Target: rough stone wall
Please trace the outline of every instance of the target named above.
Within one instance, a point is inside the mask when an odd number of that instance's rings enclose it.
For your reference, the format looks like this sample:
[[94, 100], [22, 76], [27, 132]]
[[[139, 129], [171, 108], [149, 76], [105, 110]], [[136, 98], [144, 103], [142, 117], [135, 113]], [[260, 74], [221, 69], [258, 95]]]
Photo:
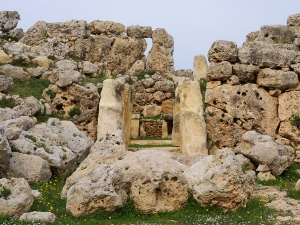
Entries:
[[269, 135], [276, 138], [288, 138], [287, 142], [292, 142], [298, 147], [300, 143], [299, 130], [298, 126], [292, 126], [291, 121], [294, 115], [300, 113], [299, 100], [300, 87], [299, 83], [300, 67], [299, 35], [300, 25], [299, 21], [292, 18], [299, 17], [299, 14], [288, 17], [288, 26], [263, 26], [259, 31], [251, 33], [247, 36], [247, 40], [241, 48], [237, 48], [235, 43], [227, 41], [218, 41], [214, 42], [208, 54], [208, 59], [210, 64], [207, 70], [207, 88], [205, 97], [205, 101], [207, 105], [206, 112], [206, 118], [208, 137], [211, 142], [219, 147], [229, 147], [234, 148], [241, 140], [242, 134], [253, 129], [260, 133]]
[[160, 121], [144, 121], [142, 126], [143, 126], [145, 133], [146, 137], [161, 138], [162, 136], [162, 122]]

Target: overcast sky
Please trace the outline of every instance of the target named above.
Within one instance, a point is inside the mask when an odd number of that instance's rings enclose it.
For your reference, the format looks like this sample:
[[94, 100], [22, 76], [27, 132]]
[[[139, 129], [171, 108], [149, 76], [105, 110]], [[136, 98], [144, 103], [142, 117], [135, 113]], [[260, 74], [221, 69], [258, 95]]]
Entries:
[[94, 20], [111, 21], [122, 23], [126, 26], [136, 25], [145, 26], [151, 26], [153, 30], [157, 28], [165, 28], [168, 33], [172, 35], [175, 41], [175, 49], [174, 53], [175, 69], [193, 69], [193, 59], [195, 55], [202, 54], [207, 55], [209, 49], [214, 41], [219, 40], [223, 40], [234, 41], [240, 47], [245, 40], [248, 33], [259, 30], [262, 25], [282, 24], [285, 25], [289, 15], [300, 13], [300, 0], [153, 0], [149, 1], [141, 0], [0, 0], [0, 11], [6, 10], [11, 11], [18, 11], [21, 17], [18, 27], [26, 31], [37, 21], [56, 22], [68, 21], [73, 19], [80, 20], [86, 20], [88, 23]]

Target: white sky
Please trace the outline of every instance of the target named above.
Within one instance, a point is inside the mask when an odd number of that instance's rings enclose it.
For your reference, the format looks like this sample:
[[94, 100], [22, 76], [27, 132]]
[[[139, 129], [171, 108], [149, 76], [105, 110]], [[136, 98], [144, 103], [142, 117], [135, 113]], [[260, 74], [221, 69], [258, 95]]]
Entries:
[[74, 19], [79, 20], [86, 20], [88, 23], [94, 20], [111, 21], [122, 23], [126, 26], [134, 25], [151, 26], [153, 30], [156, 28], [165, 28], [168, 33], [172, 35], [175, 41], [175, 49], [174, 53], [175, 69], [193, 69], [193, 59], [195, 55], [202, 54], [207, 55], [209, 49], [214, 41], [219, 40], [223, 40], [234, 41], [240, 47], [245, 40], [248, 33], [259, 30], [262, 25], [282, 24], [285, 25], [289, 15], [300, 13], [300, 0], [153, 0], [149, 1], [141, 0], [0, 0], [0, 11], [6, 10], [11, 11], [18, 11], [21, 17], [17, 28], [23, 28], [26, 32], [36, 21], [57, 22], [61, 22]]

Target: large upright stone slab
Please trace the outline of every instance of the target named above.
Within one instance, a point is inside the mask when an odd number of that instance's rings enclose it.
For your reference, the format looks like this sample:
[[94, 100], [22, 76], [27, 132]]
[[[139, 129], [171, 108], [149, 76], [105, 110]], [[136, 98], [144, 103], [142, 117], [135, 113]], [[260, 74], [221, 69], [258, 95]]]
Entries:
[[203, 114], [203, 105], [199, 82], [195, 81], [190, 81], [183, 83], [179, 90], [180, 104], [180, 124], [181, 146], [181, 152], [188, 155], [199, 154], [207, 155], [208, 153], [206, 145], [207, 136], [205, 120]]
[[206, 59], [204, 55], [196, 55], [194, 58], [193, 66], [194, 74], [194, 80], [200, 81], [198, 80], [207, 78], [206, 77], [207, 67], [208, 67]]

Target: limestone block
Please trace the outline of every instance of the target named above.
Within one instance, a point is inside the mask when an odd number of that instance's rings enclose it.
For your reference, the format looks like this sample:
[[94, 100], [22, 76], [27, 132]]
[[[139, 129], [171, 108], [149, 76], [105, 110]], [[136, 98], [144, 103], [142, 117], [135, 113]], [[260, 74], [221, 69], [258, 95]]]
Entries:
[[56, 217], [53, 213], [49, 212], [40, 212], [35, 211], [31, 212], [22, 214], [19, 220], [24, 221], [30, 221], [34, 222], [38, 221], [40, 222], [51, 223], [55, 222], [56, 218]]
[[153, 93], [153, 96], [154, 100], [158, 102], [159, 103], [161, 103], [164, 99], [165, 101], [166, 97], [165, 93], [164, 93], [160, 91], [155, 91], [157, 92]]
[[256, 32], [250, 32], [248, 35], [247, 33], [246, 39], [247, 37], [246, 42], [254, 42], [258, 36], [259, 35], [259, 31], [254, 31]]
[[238, 49], [236, 43], [228, 41], [222, 40], [218, 40], [220, 41], [215, 41], [212, 45], [208, 53], [208, 61], [211, 62], [216, 62], [214, 63], [225, 61], [231, 62], [233, 63], [237, 61], [238, 57], [237, 58], [238, 53]]
[[298, 180], [295, 186], [295, 190], [300, 190], [300, 180]]
[[162, 109], [161, 106], [153, 105], [146, 105], [145, 107], [144, 105], [143, 116], [145, 117], [152, 118], [156, 116], [158, 116], [162, 113]]
[[38, 67], [34, 68], [27, 68], [26, 70], [31, 76], [36, 77], [41, 76], [45, 71], [44, 67]]
[[179, 92], [178, 89], [179, 89], [177, 86], [175, 93], [175, 97], [173, 105], [173, 120], [172, 137], [172, 144], [175, 146], [179, 146], [181, 145], [181, 141], [180, 124], [180, 98], [178, 92]]
[[34, 63], [35, 63], [40, 66], [46, 68], [44, 69], [48, 69], [53, 66], [53, 62], [50, 58], [49, 60], [46, 56], [39, 56], [35, 58], [31, 61]]
[[144, 71], [145, 67], [145, 63], [141, 60], [137, 60], [128, 71], [127, 74], [132, 76], [137, 75]]
[[291, 65], [291, 66], [296, 74], [299, 75], [300, 75], [300, 63], [295, 64]]
[[[45, 57], [51, 56], [58, 60], [64, 60], [65, 58], [69, 58], [70, 53], [69, 55], [70, 49], [68, 43], [63, 43], [61, 39], [58, 37], [55, 37], [51, 38], [47, 38], [44, 43], [40, 46], [35, 46], [31, 48], [31, 50], [37, 53], [41, 56], [47, 56]], [[73, 37], [70, 39], [76, 38], [78, 37]], [[64, 42], [68, 41], [64, 39]]]
[[176, 70], [174, 75], [180, 77], [186, 77], [193, 78], [193, 71], [189, 69], [183, 69], [179, 70]]
[[19, 42], [28, 45], [32, 46], [37, 45], [44, 43], [44, 40], [47, 35], [47, 23], [43, 21], [38, 21], [31, 27], [30, 27]]
[[8, 141], [4, 134], [3, 130], [4, 129], [0, 127], [0, 177], [2, 177], [6, 176], [6, 172], [8, 171], [9, 166], [9, 162], [11, 155], [11, 149]]
[[72, 84], [73, 83], [78, 83], [81, 79], [81, 73], [77, 71], [73, 70], [65, 70], [61, 71], [58, 71], [51, 75], [50, 79], [53, 83], [54, 81], [56, 85], [60, 87], [65, 87]]
[[290, 121], [288, 120], [289, 121], [284, 121], [280, 123], [280, 125], [278, 133], [281, 136], [288, 139], [294, 143], [296, 144], [300, 144], [299, 135], [300, 137], [300, 129], [297, 127], [292, 125]]
[[96, 20], [89, 23], [89, 29], [92, 35], [108, 34], [119, 35], [125, 32], [126, 30], [125, 26], [123, 24], [110, 21], [102, 21]]
[[207, 80], [210, 81], [221, 80], [219, 81], [225, 80], [231, 77], [232, 75], [232, 66], [229, 62], [225, 61], [224, 62], [218, 63], [211, 62], [208, 68], [207, 73]]
[[30, 183], [42, 182], [46, 182], [51, 178], [52, 174], [50, 170], [50, 167], [47, 161], [38, 156], [34, 155], [30, 155], [14, 152], [13, 152], [10, 160], [9, 169], [12, 177], [20, 178], [24, 178]]
[[173, 114], [173, 109], [174, 99], [166, 99], [168, 100], [164, 100], [161, 105], [162, 109], [162, 113], [165, 114]]
[[128, 26], [127, 29], [127, 35], [128, 37], [137, 38], [152, 38], [152, 28], [149, 26]]
[[147, 79], [142, 79], [141, 81], [145, 88], [149, 88], [153, 86], [155, 84], [155, 80], [154, 82], [153, 78], [145, 78]]
[[241, 63], [244, 64], [249, 64], [258, 65], [262, 67], [276, 68], [277, 67], [290, 67], [296, 57], [299, 53], [295, 46], [291, 44], [279, 44], [281, 45], [274, 44], [270, 44], [262, 42], [245, 42], [239, 50], [238, 56]]
[[278, 116], [280, 120], [281, 121], [285, 121], [290, 120], [291, 116], [300, 112], [300, 103], [298, 100], [300, 97], [300, 92], [298, 91], [289, 91], [291, 92], [286, 92], [280, 95], [279, 96], [278, 100], [279, 104], [278, 107]]
[[29, 79], [30, 78], [30, 74], [29, 74], [23, 70], [23, 68], [15, 66], [13, 66], [9, 64], [5, 64], [5, 65], [0, 66], [0, 73], [4, 74], [5, 76], [10, 77], [14, 79], [19, 79], [24, 81]]
[[203, 55], [196, 55], [194, 58], [193, 66], [194, 74], [194, 80], [200, 81], [199, 80], [202, 78], [206, 79], [206, 74], [208, 66], [207, 64], [206, 57]]
[[162, 138], [168, 138], [168, 125], [166, 121], [162, 121]]
[[257, 85], [262, 86], [270, 88], [274, 88], [282, 90], [285, 90], [297, 86], [299, 82], [298, 77], [298, 76], [295, 72], [291, 71], [286, 72], [274, 70], [268, 68], [261, 70], [260, 71], [257, 77]]
[[27, 97], [21, 100], [17, 106], [13, 108], [19, 115], [24, 116], [34, 116], [35, 114], [43, 109], [43, 106], [35, 97], [31, 96], [29, 97]]
[[15, 178], [7, 179], [3, 178], [1, 179], [0, 180], [0, 185], [8, 189], [10, 189], [11, 193], [7, 198], [0, 198], [0, 215], [13, 216], [19, 216], [24, 213], [29, 211], [33, 203], [33, 196], [31, 192], [31, 189], [27, 181], [23, 178]]
[[300, 37], [300, 13], [297, 14], [291, 15], [290, 15], [287, 20], [287, 23], [288, 27], [296, 33], [297, 37]]
[[174, 82], [169, 80], [161, 80], [163, 81], [159, 81], [155, 82], [154, 88], [158, 91], [167, 92], [174, 92], [175, 88]]
[[228, 147], [223, 149], [218, 149], [215, 154], [204, 157], [192, 165], [184, 171], [184, 175], [188, 181], [188, 185], [192, 192], [194, 199], [202, 205], [215, 205], [219, 206], [225, 210], [236, 210], [239, 206], [244, 206], [251, 200], [251, 196], [255, 186], [255, 173], [252, 171], [243, 172], [241, 167], [238, 163], [234, 153]]
[[238, 64], [237, 63], [232, 66], [232, 74], [238, 77], [240, 83], [251, 83], [255, 82], [255, 80], [259, 71], [259, 67], [257, 66], [252, 65]]
[[257, 178], [261, 181], [277, 180], [275, 179], [277, 178], [273, 175], [272, 175], [270, 171], [266, 172], [259, 172], [257, 176]]
[[130, 136], [133, 138], [138, 138], [139, 136], [140, 120], [140, 114], [132, 114], [130, 126]]
[[207, 137], [205, 120], [203, 116], [203, 106], [202, 97], [200, 89], [199, 82], [195, 81], [189, 81], [182, 84], [179, 90], [180, 104], [180, 126], [181, 146], [181, 153], [189, 155], [197, 154], [201, 154], [208, 155], [206, 144]]
[[13, 29], [17, 26], [19, 19], [20, 21], [20, 16], [18, 12], [16, 11], [0, 11], [0, 31], [5, 32], [6, 32]]
[[12, 30], [11, 30], [8, 32], [9, 36], [14, 37], [20, 39], [24, 36], [24, 32], [22, 28], [17, 28]]
[[[248, 84], [231, 86], [226, 84], [224, 85], [214, 87], [216, 88], [206, 90], [205, 101], [207, 103], [211, 106], [225, 111], [219, 115], [232, 118], [226, 122], [227, 120], [219, 118], [219, 122], [213, 120], [210, 122], [217, 122], [207, 126], [213, 129], [208, 132], [215, 137], [225, 135], [224, 133], [220, 134], [217, 128], [220, 123], [224, 125], [227, 131], [230, 131], [230, 136], [238, 139], [232, 143], [237, 143], [239, 140], [239, 134], [243, 133], [242, 130], [252, 130], [254, 129], [261, 133], [267, 134], [274, 137], [279, 123], [277, 108], [277, 99], [271, 97], [267, 91], [256, 86], [256, 84]], [[215, 118], [212, 113], [212, 117], [208, 116], [207, 118]], [[219, 146], [225, 146], [221, 142]], [[235, 147], [231, 144], [227, 146]], [[233, 123], [229, 121], [233, 120]], [[237, 127], [234, 130], [233, 127]], [[237, 132], [238, 129], [241, 132]]]
[[26, 130], [34, 126], [34, 122], [33, 119], [27, 116], [22, 116], [15, 119], [7, 120], [3, 122], [2, 122], [1, 126], [2, 125], [4, 129], [4, 134], [8, 140], [12, 140], [17, 139], [23, 130]]
[[[13, 84], [13, 79], [11, 77], [7, 77], [3, 75], [0, 75], [0, 92], [7, 92], [12, 84]], [[0, 120], [1, 122], [1, 118]]]
[[289, 44], [293, 43], [293, 42], [295, 38], [295, 33], [290, 29], [288, 29], [288, 26], [282, 25], [266, 25], [261, 27], [257, 38], [255, 41], [261, 41], [273, 44], [285, 44], [289, 43]]
[[0, 64], [2, 64], [11, 63], [12, 61], [12, 59], [2, 50], [0, 50]]
[[267, 135], [263, 135], [258, 133], [254, 131], [249, 131], [244, 133], [242, 137], [243, 141], [237, 147], [235, 151], [241, 153], [246, 157], [256, 164], [262, 164], [267, 165], [270, 169], [273, 175], [277, 176], [281, 174], [292, 162], [290, 149], [286, 146], [277, 142], [271, 137]]
[[56, 68], [59, 70], [77, 70], [78, 68], [78, 63], [74, 61], [68, 60], [60, 60], [62, 61], [57, 61], [55, 64]]

